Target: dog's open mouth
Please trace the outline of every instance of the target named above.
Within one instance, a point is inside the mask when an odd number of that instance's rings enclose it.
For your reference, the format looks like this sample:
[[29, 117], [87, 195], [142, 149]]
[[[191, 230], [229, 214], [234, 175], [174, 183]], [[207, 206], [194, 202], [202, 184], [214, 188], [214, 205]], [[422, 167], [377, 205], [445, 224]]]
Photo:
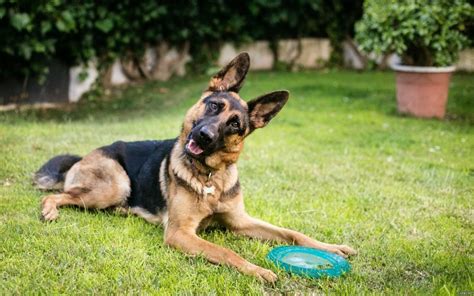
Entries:
[[200, 155], [204, 150], [192, 139], [190, 139], [187, 144], [186, 147], [186, 149], [194, 155]]

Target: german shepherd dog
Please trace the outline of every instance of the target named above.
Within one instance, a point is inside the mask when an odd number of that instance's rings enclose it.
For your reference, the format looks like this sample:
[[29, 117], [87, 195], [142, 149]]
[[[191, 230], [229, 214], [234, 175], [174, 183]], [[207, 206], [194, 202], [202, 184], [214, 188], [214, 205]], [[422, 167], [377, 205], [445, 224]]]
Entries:
[[211, 79], [209, 85], [195, 105], [190, 108], [186, 114], [179, 138], [161, 141], [117, 142], [97, 149], [82, 158], [70, 155], [56, 156], [41, 167], [35, 175], [35, 183], [42, 189], [62, 189], [62, 193], [49, 195], [42, 199], [42, 218], [47, 221], [58, 219], [58, 207], [68, 205], [99, 209], [116, 207], [125, 212], [137, 215], [152, 223], [164, 225], [164, 243], [192, 255], [202, 255], [212, 263], [234, 266], [241, 272], [272, 283], [278, 278], [274, 272], [252, 264], [230, 250], [202, 239], [196, 234], [212, 222], [217, 222], [238, 234], [265, 240], [273, 240], [310, 247], [335, 253], [345, 257], [356, 253], [350, 246], [322, 243], [295, 231], [275, 226], [252, 217], [246, 213], [236, 163], [243, 148], [244, 139], [254, 131], [267, 125], [286, 103], [289, 96], [288, 91], [274, 91], [247, 102], [238, 95], [250, 65], [250, 59], [248, 53], [241, 53]]

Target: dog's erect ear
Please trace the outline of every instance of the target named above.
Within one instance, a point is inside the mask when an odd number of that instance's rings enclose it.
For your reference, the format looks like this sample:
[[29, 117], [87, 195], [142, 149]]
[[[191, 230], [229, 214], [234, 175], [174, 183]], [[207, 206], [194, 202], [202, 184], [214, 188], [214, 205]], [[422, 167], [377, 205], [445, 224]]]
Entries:
[[289, 96], [289, 92], [284, 90], [280, 91], [276, 91], [259, 97], [248, 102], [248, 110], [250, 122], [250, 130], [251, 132], [257, 128], [261, 128], [267, 125], [274, 116], [281, 110], [288, 100]]
[[250, 66], [250, 59], [249, 54], [245, 52], [241, 53], [236, 57], [226, 66], [222, 69], [214, 76], [212, 78], [209, 84], [208, 91], [232, 91], [238, 93], [243, 84], [243, 82], [248, 71]]

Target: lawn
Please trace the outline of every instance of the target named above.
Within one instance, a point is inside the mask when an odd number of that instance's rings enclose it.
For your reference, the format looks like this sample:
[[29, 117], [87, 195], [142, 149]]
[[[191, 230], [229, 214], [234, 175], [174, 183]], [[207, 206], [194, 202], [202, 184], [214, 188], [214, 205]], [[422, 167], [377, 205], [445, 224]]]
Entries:
[[360, 254], [350, 259], [353, 270], [342, 278], [313, 280], [290, 276], [274, 267], [265, 257], [274, 244], [238, 237], [222, 230], [209, 230], [202, 234], [205, 239], [230, 248], [252, 262], [276, 271], [280, 279], [275, 286], [264, 284], [229, 267], [212, 265], [201, 258], [188, 257], [163, 245], [163, 230], [136, 217], [123, 217], [108, 211], [86, 211], [73, 208], [62, 209], [58, 222], [44, 223], [39, 220], [39, 204], [42, 193], [31, 186], [31, 175], [48, 157], [66, 152], [84, 155], [94, 148], [118, 140], [163, 139], [177, 136], [185, 110], [196, 100], [207, 83], [207, 77], [177, 79], [164, 83], [148, 83], [114, 91], [107, 95], [97, 94], [66, 110], [0, 112], [0, 294], [214, 294], [310, 293], [353, 294], [371, 293], [402, 294], [442, 294], [473, 293], [474, 239], [474, 75], [456, 74], [451, 85], [447, 119], [442, 121], [415, 119], [396, 115], [394, 81], [393, 73], [362, 73], [339, 71], [299, 73], [276, 72], [250, 73], [241, 95], [247, 100], [268, 91], [283, 88], [290, 90], [290, 101], [280, 114], [265, 129], [257, 131], [248, 139], [239, 164], [242, 185], [246, 198], [246, 208], [253, 215], [278, 225], [298, 230], [325, 242], [348, 244], [357, 249]]

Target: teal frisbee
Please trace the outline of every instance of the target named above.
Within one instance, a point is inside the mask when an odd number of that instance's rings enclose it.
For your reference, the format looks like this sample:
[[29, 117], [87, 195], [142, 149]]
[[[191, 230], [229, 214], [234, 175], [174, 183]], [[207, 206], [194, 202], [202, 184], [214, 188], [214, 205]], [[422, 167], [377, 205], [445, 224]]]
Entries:
[[290, 273], [313, 278], [328, 277], [337, 277], [350, 271], [351, 267], [348, 261], [338, 255], [324, 251], [298, 246], [281, 246], [273, 249], [268, 253], [267, 258], [273, 262], [277, 267], [281, 268]]

